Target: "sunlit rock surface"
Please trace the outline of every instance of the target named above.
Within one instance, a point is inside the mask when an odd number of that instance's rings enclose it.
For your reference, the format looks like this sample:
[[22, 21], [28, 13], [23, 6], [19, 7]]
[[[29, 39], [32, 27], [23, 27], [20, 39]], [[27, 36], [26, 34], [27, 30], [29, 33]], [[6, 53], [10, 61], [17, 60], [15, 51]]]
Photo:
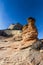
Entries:
[[[13, 30], [13, 27], [12, 29], [8, 29], [1, 31], [0, 32], [0, 65], [43, 65], [43, 39], [39, 39], [41, 40], [37, 39], [38, 34], [35, 27], [30, 26], [28, 25], [29, 26], [25, 25], [27, 26], [22, 29], [24, 30]], [[33, 23], [32, 22], [32, 24], [33, 24]]]
[[9, 41], [8, 42], [4, 41], [0, 41], [0, 65], [43, 65], [43, 52], [40, 52], [40, 50], [35, 50], [30, 47], [26, 47], [23, 49], [18, 49], [19, 45], [20, 47], [21, 42], [19, 41], [11, 41], [13, 42]]
[[20, 23], [15, 23], [17, 24], [11, 24], [8, 28], [8, 29], [13, 30], [22, 30], [22, 26], [23, 27]]
[[22, 30], [24, 32], [22, 32], [23, 44], [25, 45], [29, 45], [30, 46], [31, 45], [38, 40], [38, 33], [37, 29], [35, 25], [35, 19], [31, 17], [29, 18], [28, 19], [28, 24], [24, 26]]

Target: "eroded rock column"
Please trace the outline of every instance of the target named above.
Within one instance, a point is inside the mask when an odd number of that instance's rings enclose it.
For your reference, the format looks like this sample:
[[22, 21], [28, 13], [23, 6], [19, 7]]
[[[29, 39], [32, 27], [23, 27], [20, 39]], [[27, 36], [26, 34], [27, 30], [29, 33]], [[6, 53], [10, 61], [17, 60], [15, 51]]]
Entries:
[[28, 20], [28, 24], [27, 25], [23, 27], [23, 30], [22, 34], [23, 42], [26, 44], [27, 41], [30, 46], [33, 42], [36, 42], [38, 38], [37, 39], [38, 34], [37, 27], [36, 29], [35, 23], [35, 19], [31, 17], [29, 18], [28, 18], [27, 22]]

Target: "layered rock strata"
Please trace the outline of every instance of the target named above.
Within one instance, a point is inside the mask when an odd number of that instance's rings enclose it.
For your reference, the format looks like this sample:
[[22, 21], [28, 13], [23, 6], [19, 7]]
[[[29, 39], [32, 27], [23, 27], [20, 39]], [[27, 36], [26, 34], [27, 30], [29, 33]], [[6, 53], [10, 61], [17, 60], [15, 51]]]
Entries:
[[32, 45], [32, 43], [36, 42], [38, 40], [37, 35], [38, 37], [38, 32], [36, 27], [35, 24], [35, 19], [30, 17], [29, 19], [28, 17], [28, 24], [27, 25], [23, 27], [22, 34], [23, 41], [26, 45], [26, 42], [28, 42], [28, 45]]

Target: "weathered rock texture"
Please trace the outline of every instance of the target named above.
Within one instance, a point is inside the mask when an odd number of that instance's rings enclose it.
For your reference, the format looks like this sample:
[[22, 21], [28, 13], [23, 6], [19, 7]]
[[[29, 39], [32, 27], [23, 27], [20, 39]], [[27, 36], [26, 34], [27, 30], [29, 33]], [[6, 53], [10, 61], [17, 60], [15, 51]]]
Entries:
[[[23, 30], [21, 30], [21, 27], [19, 31], [18, 28], [16, 27], [16, 30], [13, 30], [14, 29], [14, 26], [9, 27], [10, 30], [7, 29], [7, 30], [0, 31], [0, 65], [43, 65], [43, 39], [40, 40], [37, 38], [38, 34], [37, 30], [34, 24], [35, 23], [35, 20], [33, 18], [30, 18], [28, 19], [29, 22], [28, 24], [29, 24], [23, 27]], [[15, 41], [15, 40], [17, 40]], [[23, 31], [23, 32], [22, 31]], [[23, 38], [23, 39], [22, 39]]]
[[[20, 48], [18, 51], [17, 47], [18, 48], [20, 43], [22, 43], [20, 41], [16, 42], [18, 41], [14, 42], [16, 41], [10, 42], [11, 41], [7, 42], [2, 41], [4, 42], [1, 41], [0, 44], [0, 65], [43, 65], [43, 54], [42, 51], [41, 53], [39, 49], [38, 51], [33, 49], [30, 47], [25, 48], [20, 50]], [[37, 42], [36, 41], [36, 43], [37, 43]]]
[[4, 40], [8, 41], [12, 41], [13, 40], [17, 41], [22, 40], [22, 31], [20, 30], [8, 30], [4, 31], [8, 34], [12, 35], [13, 36], [6, 39]]
[[22, 38], [23, 36], [23, 41], [26, 42], [28, 41], [29, 46], [30, 45], [34, 42], [36, 42], [38, 38], [37, 39], [38, 33], [37, 29], [35, 25], [35, 20], [33, 18], [29, 18], [28, 20], [28, 24], [27, 25], [23, 27]]
[[7, 42], [8, 41], [11, 41], [12, 39], [16, 41], [22, 40], [22, 30], [4, 30], [0, 32], [0, 39], [1, 39], [5, 38]]
[[0, 36], [9, 37], [13, 35], [13, 36], [17, 34], [18, 35], [20, 31], [20, 34], [23, 26], [24, 25], [19, 24], [21, 23], [17, 23], [15, 24], [11, 24], [8, 28], [4, 30], [0, 30]]
[[8, 29], [13, 30], [22, 30], [22, 26], [23, 27], [20, 23], [15, 23], [17, 24], [11, 24], [8, 28]]

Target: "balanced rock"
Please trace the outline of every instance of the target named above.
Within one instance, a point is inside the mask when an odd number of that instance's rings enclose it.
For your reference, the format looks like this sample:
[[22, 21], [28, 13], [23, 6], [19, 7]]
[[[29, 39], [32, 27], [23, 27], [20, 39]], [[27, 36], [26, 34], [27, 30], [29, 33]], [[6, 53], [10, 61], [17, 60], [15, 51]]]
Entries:
[[[28, 19], [28, 23], [25, 27], [24, 25], [22, 33], [23, 42], [26, 42], [24, 43], [28, 42], [28, 45], [32, 45], [32, 43], [37, 41], [38, 40], [37, 35], [38, 37], [38, 32], [36, 27], [35, 24], [35, 19], [31, 17], [29, 18]], [[27, 45], [27, 44], [26, 43], [26, 45]]]

